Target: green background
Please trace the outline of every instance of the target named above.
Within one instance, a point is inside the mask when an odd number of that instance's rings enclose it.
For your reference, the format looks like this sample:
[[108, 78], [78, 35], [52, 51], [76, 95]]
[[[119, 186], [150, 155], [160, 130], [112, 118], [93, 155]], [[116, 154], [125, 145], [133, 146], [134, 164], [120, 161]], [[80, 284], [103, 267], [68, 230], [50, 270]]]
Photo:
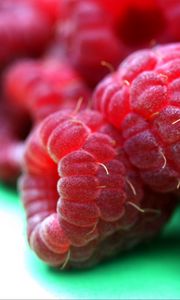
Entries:
[[105, 263], [99, 265], [92, 269], [84, 271], [55, 271], [49, 268], [39, 261], [28, 247], [25, 236], [25, 220], [24, 213], [18, 198], [16, 192], [0, 185], [0, 234], [1, 238], [0, 255], [0, 298], [6, 298], [57, 299], [55, 298], [64, 299], [180, 299], [180, 228], [178, 220], [180, 224], [180, 209], [177, 210], [171, 222], [161, 236], [151, 244], [140, 246], [133, 251]]

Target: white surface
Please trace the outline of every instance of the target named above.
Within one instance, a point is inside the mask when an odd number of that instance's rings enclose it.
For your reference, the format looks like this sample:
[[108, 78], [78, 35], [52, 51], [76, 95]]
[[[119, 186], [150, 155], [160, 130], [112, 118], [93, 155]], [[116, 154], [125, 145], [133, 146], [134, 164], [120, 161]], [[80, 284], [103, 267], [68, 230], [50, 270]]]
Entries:
[[26, 267], [26, 259], [25, 255], [26, 251], [26, 246], [25, 239], [23, 231], [23, 223], [20, 217], [16, 212], [9, 210], [5, 210], [1, 208], [0, 215], [0, 237], [1, 241], [0, 248], [0, 299], [5, 299], [58, 299], [42, 287], [36, 281], [31, 275]]

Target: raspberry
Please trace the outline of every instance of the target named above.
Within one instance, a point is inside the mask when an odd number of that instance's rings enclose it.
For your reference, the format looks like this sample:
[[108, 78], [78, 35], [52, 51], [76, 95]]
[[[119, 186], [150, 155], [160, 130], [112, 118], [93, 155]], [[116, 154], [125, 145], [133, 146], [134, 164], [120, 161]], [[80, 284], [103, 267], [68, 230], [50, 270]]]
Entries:
[[112, 29], [111, 20], [106, 12], [94, 1], [89, 0], [81, 1], [75, 1], [73, 0], [64, 2], [64, 17], [62, 21], [60, 33], [60, 40], [72, 64], [88, 82], [91, 86], [98, 82], [107, 73], [107, 69], [101, 65], [102, 60], [117, 67], [118, 62], [126, 55], [126, 50], [119, 42]]
[[151, 50], [145, 50], [139, 51], [131, 55], [121, 64], [116, 72], [103, 80], [98, 86], [94, 94], [94, 99], [95, 107], [103, 113], [107, 120], [121, 130], [124, 139], [123, 146], [132, 164], [139, 170], [141, 177], [145, 183], [155, 190], [161, 192], [174, 191], [179, 188], [180, 178], [180, 165], [179, 160], [180, 138], [180, 114], [179, 97], [180, 87], [179, 83], [180, 67], [180, 48], [179, 44], [173, 44], [166, 46], [162, 46], [156, 47]]
[[62, 24], [60, 24], [59, 37], [61, 43], [67, 56], [73, 65], [83, 76], [91, 86], [97, 83], [109, 71], [107, 65], [111, 70], [115, 67], [130, 53], [141, 48], [150, 47], [155, 43], [165, 43], [179, 41], [179, 35], [178, 26], [180, 18], [180, 6], [178, 0], [171, 1], [155, 0], [144, 1], [138, 0], [121, 1], [97, 0], [99, 1], [88, 0], [78, 1], [70, 0], [64, 2], [63, 9], [64, 7]]
[[0, 66], [18, 56], [22, 56], [27, 54], [32, 55], [36, 55], [42, 53], [42, 52], [49, 41], [52, 33], [52, 29], [49, 22], [47, 18], [31, 5], [29, 5], [23, 1], [2, 0], [0, 3], [0, 41], [1, 45], [0, 54]]
[[[90, 92], [83, 83], [77, 73], [72, 69], [67, 64], [56, 59], [48, 58], [47, 59], [37, 60], [26, 60], [18, 62], [10, 67], [5, 74], [4, 85], [5, 92], [11, 104], [27, 112], [36, 120], [42, 119], [43, 118], [51, 113], [63, 108], [75, 109], [79, 99], [82, 98], [82, 102], [81, 109], [87, 105]], [[20, 77], [22, 81], [18, 81]]]
[[[128, 160], [122, 148], [120, 135], [116, 129], [104, 122], [101, 115], [96, 112], [87, 110], [75, 114], [63, 111], [52, 114], [41, 123], [28, 138], [24, 158], [24, 172], [19, 185], [27, 216], [28, 232], [28, 238], [30, 246], [43, 261], [52, 266], [61, 266], [63, 269], [66, 265], [80, 267], [98, 261], [107, 256], [109, 244], [117, 251], [121, 250], [123, 242], [126, 237], [126, 231], [133, 233], [132, 229], [137, 227], [139, 216], [139, 210], [143, 211], [145, 216], [148, 211], [140, 209], [141, 203], [147, 204], [143, 198], [143, 187], [137, 173]], [[168, 218], [162, 219], [148, 202], [151, 214], [155, 213], [158, 224], [154, 234], [158, 231]], [[121, 242], [116, 249], [117, 238], [113, 239], [118, 233], [123, 236]], [[168, 205], [174, 207], [175, 202], [167, 196]], [[161, 209], [161, 202], [155, 204]], [[131, 239], [129, 239], [127, 247], [130, 247]], [[162, 212], [163, 218], [168, 212]], [[152, 193], [156, 199], [156, 193]], [[166, 200], [162, 204], [166, 206]], [[153, 229], [156, 226], [152, 224]], [[138, 241], [142, 239], [137, 237]]]

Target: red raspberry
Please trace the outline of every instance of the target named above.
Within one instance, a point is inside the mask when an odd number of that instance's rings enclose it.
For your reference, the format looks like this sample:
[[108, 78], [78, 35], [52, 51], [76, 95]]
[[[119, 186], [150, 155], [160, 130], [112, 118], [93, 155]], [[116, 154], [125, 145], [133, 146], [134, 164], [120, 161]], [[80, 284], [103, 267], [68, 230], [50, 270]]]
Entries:
[[64, 2], [64, 8], [62, 24], [60, 24], [60, 41], [72, 63], [88, 82], [91, 85], [96, 84], [104, 75], [108, 73], [108, 68], [101, 65], [101, 61], [105, 65], [112, 69], [123, 59], [130, 53], [141, 48], [150, 47], [155, 43], [163, 43], [179, 41], [180, 39], [178, 28], [180, 17], [180, 2], [177, 0], [172, 1], [156, 0], [150, 0], [146, 1], [138, 0], [119, 1], [99, 0], [86, 0], [80, 1], [70, 0]]
[[[48, 264], [54, 266], [65, 266], [68, 260], [69, 265], [82, 266], [90, 261], [93, 254], [99, 260], [107, 256], [107, 252], [103, 254], [102, 244], [106, 238], [122, 231], [130, 230], [136, 226], [143, 195], [142, 185], [138, 176], [121, 148], [121, 140], [118, 131], [104, 122], [100, 114], [87, 110], [74, 115], [65, 111], [52, 114], [41, 123], [28, 139], [24, 159], [25, 170], [20, 182], [20, 189], [28, 220], [28, 237], [30, 245], [37, 255]], [[176, 203], [171, 201], [170, 207]], [[163, 223], [159, 217], [157, 222]], [[157, 224], [157, 232], [161, 226]], [[100, 255], [96, 255], [96, 251], [100, 251]], [[140, 212], [149, 212], [145, 209]], [[118, 250], [122, 249], [120, 244]], [[157, 216], [157, 211], [153, 211]], [[168, 213], [163, 211], [163, 215]]]
[[173, 45], [155, 47], [151, 50], [145, 50], [139, 51], [131, 55], [122, 63], [117, 71], [103, 80], [98, 86], [94, 95], [94, 100], [96, 108], [102, 112], [109, 122], [121, 130], [124, 140], [124, 149], [133, 165], [138, 169], [144, 182], [154, 189], [161, 192], [170, 191], [174, 191], [180, 187], [180, 121], [180, 103], [179, 99], [180, 91], [180, 44], [171, 44]]
[[107, 68], [102, 66], [101, 62], [105, 61], [114, 66], [117, 66], [118, 62], [125, 56], [127, 52], [124, 46], [120, 44], [117, 37], [113, 31], [111, 19], [108, 15], [95, 1], [89, 0], [77, 1], [71, 0], [69, 1], [64, 1], [64, 10], [63, 14], [64, 18], [60, 26], [60, 41], [73, 65], [91, 85], [98, 82], [107, 72]]
[[49, 41], [52, 34], [52, 29], [48, 19], [36, 9], [32, 5], [28, 5], [27, 1], [9, 0], [0, 0], [0, 41], [1, 45], [0, 52], [0, 66], [18, 56], [27, 54], [34, 55], [40, 54], [43, 50]]
[[51, 113], [63, 108], [75, 109], [79, 99], [82, 98], [82, 103], [81, 108], [84, 108], [88, 104], [88, 100], [90, 93], [87, 87], [83, 83], [77, 73], [65, 63], [56, 59], [44, 59], [40, 60], [27, 60], [21, 61], [11, 66], [5, 75], [4, 86], [6, 95], [12, 105], [26, 111], [36, 120], [42, 119], [43, 118]]

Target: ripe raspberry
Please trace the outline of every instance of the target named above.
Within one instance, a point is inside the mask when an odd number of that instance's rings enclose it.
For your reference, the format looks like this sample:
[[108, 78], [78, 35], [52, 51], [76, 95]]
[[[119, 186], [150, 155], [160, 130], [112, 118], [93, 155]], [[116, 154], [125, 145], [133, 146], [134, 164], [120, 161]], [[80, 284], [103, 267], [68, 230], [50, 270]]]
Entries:
[[79, 99], [82, 98], [82, 103], [81, 108], [83, 108], [87, 105], [90, 94], [89, 90], [85, 86], [76, 72], [67, 65], [67, 64], [56, 59], [31, 60], [27, 60], [21, 61], [11, 66], [5, 75], [4, 84], [5, 93], [12, 105], [21, 109], [27, 112], [36, 120], [42, 119], [43, 118], [51, 113], [63, 108], [75, 109], [76, 106]]
[[[67, 264], [78, 266], [89, 264], [93, 253], [98, 261], [108, 254], [103, 253], [102, 244], [117, 232], [125, 232], [136, 226], [143, 197], [143, 188], [138, 176], [128, 160], [122, 149], [120, 136], [117, 130], [104, 122], [100, 114], [87, 110], [74, 115], [66, 111], [55, 113], [46, 118], [34, 131], [28, 139], [24, 159], [25, 170], [19, 185], [27, 216], [28, 230], [28, 239], [31, 247], [41, 259], [50, 265], [63, 267]], [[175, 202], [171, 201], [169, 205], [173, 207]], [[101, 254], [95, 255], [97, 250]], [[162, 226], [158, 225], [157, 231]], [[162, 212], [163, 216], [168, 212]], [[122, 249], [120, 244], [118, 250]], [[108, 241], [107, 248], [110, 242]], [[161, 221], [157, 218], [162, 225]]]
[[119, 43], [118, 39], [113, 31], [111, 19], [108, 15], [95, 1], [89, 0], [77, 1], [71, 0], [69, 1], [64, 1], [64, 7], [62, 23], [60, 25], [60, 41], [72, 64], [88, 82], [91, 86], [98, 82], [107, 72], [107, 68], [102, 66], [100, 62], [105, 61], [116, 67], [120, 60], [125, 56], [127, 52], [124, 46]]
[[9, 61], [18, 56], [22, 56], [28, 54], [32, 55], [36, 55], [42, 53], [42, 52], [49, 41], [52, 33], [52, 29], [48, 19], [36, 9], [32, 5], [28, 5], [27, 1], [9, 0], [0, 0], [0, 41], [1, 45], [0, 52], [0, 67]]
[[180, 107], [179, 103], [180, 85], [180, 44], [172, 44], [167, 46], [162, 46], [156, 47], [151, 50], [145, 50], [139, 51], [131, 55], [122, 63], [117, 71], [103, 80], [98, 86], [94, 94], [94, 101], [96, 108], [102, 112], [109, 122], [121, 130], [124, 140], [124, 149], [133, 165], [140, 171], [141, 177], [145, 183], [155, 190], [162, 192], [174, 191], [180, 187], [180, 123]]
[[96, 84], [104, 75], [108, 73], [108, 68], [102, 67], [101, 62], [105, 65], [112, 69], [115, 67], [130, 53], [141, 48], [150, 47], [155, 43], [164, 43], [180, 41], [178, 26], [180, 18], [180, 5], [178, 0], [171, 1], [157, 0], [150, 0], [146, 1], [138, 0], [117, 1], [103, 0], [86, 0], [80, 1], [70, 0], [64, 2], [64, 6], [62, 24], [60, 24], [59, 37], [61, 43], [64, 48], [66, 53], [74, 67], [80, 72], [90, 85]]

